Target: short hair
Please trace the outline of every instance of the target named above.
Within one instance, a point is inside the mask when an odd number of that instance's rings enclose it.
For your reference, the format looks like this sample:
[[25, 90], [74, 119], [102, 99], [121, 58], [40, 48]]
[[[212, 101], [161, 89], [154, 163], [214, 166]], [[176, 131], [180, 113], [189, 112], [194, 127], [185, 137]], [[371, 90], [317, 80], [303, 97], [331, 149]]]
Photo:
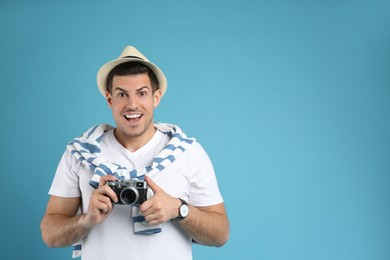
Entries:
[[114, 76], [123, 76], [132, 75], [147, 74], [149, 77], [151, 84], [153, 93], [157, 90], [159, 89], [159, 83], [157, 78], [154, 72], [147, 66], [141, 63], [137, 62], [126, 62], [118, 65], [113, 68], [110, 72], [107, 77], [106, 84], [106, 88], [109, 93], [112, 93], [112, 88], [113, 80]]

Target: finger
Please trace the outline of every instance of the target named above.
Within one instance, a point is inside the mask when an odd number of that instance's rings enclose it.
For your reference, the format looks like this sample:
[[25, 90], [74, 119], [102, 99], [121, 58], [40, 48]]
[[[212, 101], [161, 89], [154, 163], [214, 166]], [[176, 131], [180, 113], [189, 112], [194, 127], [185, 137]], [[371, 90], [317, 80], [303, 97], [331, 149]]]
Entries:
[[104, 200], [110, 203], [111, 203], [111, 200], [115, 202], [119, 201], [118, 200], [118, 198], [116, 194], [108, 185], [101, 187], [93, 191], [93, 193], [96, 199], [100, 200]]
[[154, 201], [153, 200], [153, 199], [154, 198], [150, 199], [149, 199], [145, 201], [139, 206], [140, 212], [143, 216], [147, 215], [148, 213], [149, 215], [152, 209]]
[[161, 207], [161, 204], [153, 198], [152, 199], [145, 201], [140, 207], [141, 214], [146, 217], [147, 216], [155, 215], [158, 214], [162, 214], [163, 210], [163, 207]]
[[105, 186], [107, 181], [114, 181], [118, 179], [115, 176], [111, 175], [104, 175], [106, 176], [101, 176], [99, 182], [99, 188], [103, 186]]
[[154, 193], [158, 193], [156, 192], [162, 190], [150, 177], [146, 176], [145, 177], [144, 176], [145, 180], [150, 188], [151, 188]]
[[99, 193], [107, 197], [116, 203], [117, 201], [118, 203], [118, 198], [117, 194], [108, 186], [106, 185], [100, 188], [99, 189]]
[[151, 225], [153, 225], [160, 224], [164, 222], [164, 216], [160, 213], [162, 212], [155, 212], [155, 213], [147, 215], [146, 217], [145, 215], [145, 220]]
[[112, 204], [110, 199], [108, 196], [104, 195], [104, 191], [103, 191], [100, 189], [94, 191], [91, 197], [90, 205], [90, 209], [94, 212], [100, 212], [106, 213], [111, 210], [112, 206]]
[[98, 209], [100, 213], [107, 214], [111, 211], [112, 207], [112, 204], [111, 203], [107, 203], [102, 201], [98, 201], [95, 206], [96, 208], [97, 209]]
[[152, 222], [158, 220], [158, 216], [155, 214], [150, 214], [145, 216], [144, 215], [145, 221], [146, 221], [150, 224]]

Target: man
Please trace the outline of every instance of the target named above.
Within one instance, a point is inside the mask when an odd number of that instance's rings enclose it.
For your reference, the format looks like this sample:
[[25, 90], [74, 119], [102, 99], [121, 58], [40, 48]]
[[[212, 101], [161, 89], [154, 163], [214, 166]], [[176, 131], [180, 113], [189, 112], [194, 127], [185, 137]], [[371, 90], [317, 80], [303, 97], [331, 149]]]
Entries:
[[[132, 46], [127, 46], [118, 58], [103, 65], [97, 76], [99, 90], [105, 97], [112, 112], [116, 128], [106, 125], [101, 125], [91, 128], [80, 137], [70, 142], [59, 164], [49, 193], [50, 197], [46, 212], [41, 223], [42, 238], [49, 247], [61, 247], [74, 245], [74, 257], [80, 256], [84, 259], [192, 259], [191, 243], [194, 241], [200, 244], [212, 246], [221, 246], [227, 242], [229, 234], [229, 225], [222, 197], [219, 191], [212, 164], [202, 146], [193, 139], [186, 136], [178, 126], [154, 123], [154, 113], [167, 89], [167, 81], [162, 71]], [[128, 203], [133, 205], [123, 205], [125, 200], [113, 187], [121, 187], [122, 180], [133, 180], [127, 183], [139, 183], [141, 188], [136, 189], [138, 198]], [[148, 196], [142, 199], [143, 189], [148, 187]]]

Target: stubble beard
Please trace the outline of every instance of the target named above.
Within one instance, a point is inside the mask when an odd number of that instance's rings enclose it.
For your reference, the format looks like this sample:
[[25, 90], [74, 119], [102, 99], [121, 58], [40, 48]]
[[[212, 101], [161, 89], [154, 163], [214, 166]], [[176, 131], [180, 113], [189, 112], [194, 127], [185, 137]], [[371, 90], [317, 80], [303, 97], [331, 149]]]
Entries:
[[145, 139], [147, 136], [148, 131], [151, 131], [151, 124], [154, 129], [153, 118], [152, 116], [144, 125], [140, 125], [136, 127], [130, 127], [130, 130], [128, 126], [122, 127], [121, 126], [120, 132], [121, 132], [123, 137], [127, 139], [132, 139], [141, 137], [145, 135]]

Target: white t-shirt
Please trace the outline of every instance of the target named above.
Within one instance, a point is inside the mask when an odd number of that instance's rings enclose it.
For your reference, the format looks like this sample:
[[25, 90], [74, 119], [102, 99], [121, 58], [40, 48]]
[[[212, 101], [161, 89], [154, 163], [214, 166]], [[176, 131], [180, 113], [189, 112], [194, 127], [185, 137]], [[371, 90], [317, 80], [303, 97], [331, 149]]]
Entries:
[[[176, 259], [181, 260], [192, 259], [191, 237], [185, 232], [173, 221], [166, 222], [161, 225], [162, 232], [150, 235], [134, 234], [131, 213], [131, 206], [123, 205], [115, 205], [113, 210], [104, 222], [95, 227], [82, 242], [82, 259], [104, 260], [137, 259], [147, 260], [152, 259]], [[150, 176], [156, 184], [173, 197], [181, 198], [196, 206], [208, 206], [222, 203], [223, 199], [219, 191], [212, 163], [200, 143], [194, 142], [173, 164], [162, 171]], [[82, 197], [81, 213], [87, 212], [91, 192], [95, 189], [88, 184], [94, 173], [71, 155], [69, 151], [65, 151], [57, 169], [49, 194], [61, 197]], [[131, 152], [123, 147], [115, 138], [112, 129], [105, 134], [100, 146], [104, 157], [107, 161], [126, 167], [129, 171], [150, 165], [155, 155], [163, 149], [169, 140], [168, 136], [158, 130], [150, 141], [137, 151]]]

